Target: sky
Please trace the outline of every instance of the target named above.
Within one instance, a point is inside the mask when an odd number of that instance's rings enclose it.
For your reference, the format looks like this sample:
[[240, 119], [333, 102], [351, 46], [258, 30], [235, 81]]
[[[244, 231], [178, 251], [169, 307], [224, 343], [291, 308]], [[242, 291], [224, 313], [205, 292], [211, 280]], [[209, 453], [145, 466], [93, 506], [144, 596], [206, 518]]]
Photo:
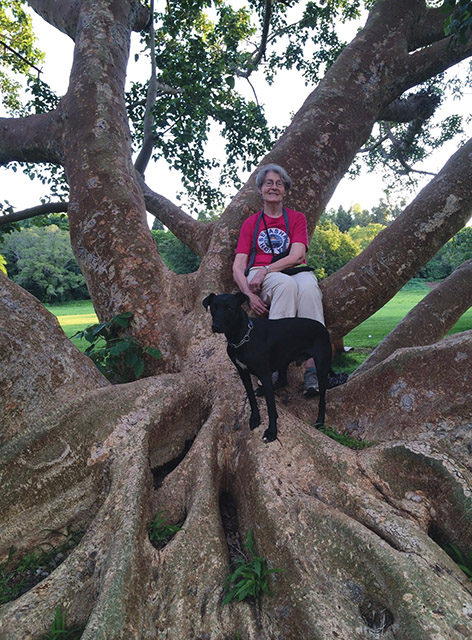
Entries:
[[[274, 84], [270, 87], [263, 81], [262, 74], [251, 76], [251, 82], [255, 87], [259, 102], [264, 105], [269, 125], [288, 126], [292, 114], [298, 110], [313, 88], [307, 87], [294, 71], [280, 73]], [[73, 52], [73, 43], [69, 38], [32, 13], [35, 32], [38, 38], [38, 45], [46, 54], [41, 77], [60, 95], [66, 93]], [[351, 205], [360, 204], [362, 208], [369, 209], [378, 204], [381, 198], [385, 199], [381, 177], [376, 174], [364, 172], [354, 180], [345, 178], [341, 181], [327, 208], [336, 208], [341, 204], [347, 211]], [[40, 203], [40, 197], [48, 194], [45, 187], [32, 181], [19, 171], [0, 169], [0, 201], [6, 200], [17, 210], [34, 206]], [[162, 160], [156, 163], [151, 161], [146, 172], [146, 181], [151, 188], [176, 203], [176, 194], [182, 190], [179, 175]], [[130, 57], [128, 78], [135, 77], [145, 81], [149, 75], [148, 63], [142, 55], [137, 63], [133, 53]], [[422, 168], [434, 172], [439, 170], [447, 158], [456, 149], [455, 144], [449, 144], [428, 161]], [[221, 141], [216, 131], [210, 142], [212, 151], [217, 156]], [[253, 95], [248, 83], [238, 79], [239, 84], [238, 88], [251, 98]], [[356, 25], [350, 25], [345, 35], [346, 39], [351, 39], [355, 33]], [[420, 190], [421, 186], [415, 191], [403, 194], [409, 202]], [[139, 34], [133, 34], [135, 48], [139, 43]], [[393, 203], [400, 199], [399, 195], [393, 198]], [[466, 101], [460, 108], [467, 110]], [[149, 216], [151, 225], [154, 217]], [[431, 178], [424, 178], [424, 184]], [[185, 203], [181, 204], [185, 211]]]

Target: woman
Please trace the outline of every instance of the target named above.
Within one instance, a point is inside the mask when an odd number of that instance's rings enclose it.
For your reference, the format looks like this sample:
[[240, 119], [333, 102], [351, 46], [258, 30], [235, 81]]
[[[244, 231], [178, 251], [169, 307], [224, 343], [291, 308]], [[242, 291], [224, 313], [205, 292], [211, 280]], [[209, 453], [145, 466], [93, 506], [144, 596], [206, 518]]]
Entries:
[[[269, 320], [288, 317], [303, 317], [315, 319], [324, 324], [322, 301], [322, 295], [316, 278], [311, 271], [301, 271], [295, 275], [288, 275], [281, 272], [286, 269], [306, 264], [305, 257], [308, 246], [307, 224], [304, 214], [284, 207], [283, 202], [286, 195], [291, 188], [292, 182], [285, 170], [276, 164], [268, 164], [261, 168], [256, 178], [256, 185], [263, 199], [263, 210], [245, 220], [242, 226], [233, 265], [233, 277], [240, 290], [248, 296], [251, 309], [258, 315], [269, 315]], [[304, 386], [304, 396], [312, 396], [319, 390], [313, 359], [305, 361]], [[274, 262], [273, 258], [282, 253], [287, 254]]]

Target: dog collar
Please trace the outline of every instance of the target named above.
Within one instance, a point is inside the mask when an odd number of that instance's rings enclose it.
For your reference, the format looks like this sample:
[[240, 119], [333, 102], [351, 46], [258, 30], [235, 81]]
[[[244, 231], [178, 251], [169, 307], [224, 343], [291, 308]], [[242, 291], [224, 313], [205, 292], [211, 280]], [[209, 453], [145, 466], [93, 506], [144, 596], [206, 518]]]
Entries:
[[241, 340], [238, 344], [234, 344], [227, 340], [227, 343], [232, 347], [237, 349], [250, 340], [250, 334], [253, 328], [253, 323], [250, 317], [248, 320], [248, 328], [245, 334]]

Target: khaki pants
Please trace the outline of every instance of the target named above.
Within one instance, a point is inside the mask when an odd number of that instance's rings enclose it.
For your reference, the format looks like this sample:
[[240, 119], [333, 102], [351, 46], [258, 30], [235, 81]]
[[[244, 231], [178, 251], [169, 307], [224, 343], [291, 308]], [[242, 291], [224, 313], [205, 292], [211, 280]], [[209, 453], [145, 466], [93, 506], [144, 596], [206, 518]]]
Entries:
[[[302, 317], [314, 319], [324, 324], [324, 317], [322, 303], [322, 294], [316, 276], [311, 272], [307, 271], [291, 276], [278, 272], [268, 273], [264, 279], [260, 296], [264, 303], [269, 306], [269, 319], [276, 319], [290, 317]], [[247, 278], [249, 284], [259, 267], [252, 267]]]

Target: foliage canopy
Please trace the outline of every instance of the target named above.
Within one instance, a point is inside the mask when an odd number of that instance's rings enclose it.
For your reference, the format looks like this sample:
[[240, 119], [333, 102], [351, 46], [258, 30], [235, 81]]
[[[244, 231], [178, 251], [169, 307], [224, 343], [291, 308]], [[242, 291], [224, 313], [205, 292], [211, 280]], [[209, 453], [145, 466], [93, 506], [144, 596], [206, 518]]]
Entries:
[[[269, 125], [264, 107], [259, 101], [257, 88], [261, 82], [273, 83], [279, 70], [294, 70], [308, 83], [317, 83], [346, 45], [342, 35], [345, 23], [357, 20], [373, 4], [371, 0], [327, 0], [321, 3], [297, 1], [270, 3], [252, 1], [236, 8], [232, 2], [182, 1], [167, 4], [154, 14], [154, 38], [147, 31], [141, 33], [141, 50], [134, 55], [151, 74], [150, 50], [154, 50], [156, 93], [150, 112], [154, 160], [163, 159], [182, 175], [182, 185], [192, 206], [199, 212], [219, 209], [228, 194], [240, 188], [244, 179], [280, 134], [282, 122]], [[382, 167], [387, 187], [394, 187], [398, 173], [408, 176], [404, 187], [415, 185], [421, 173], [421, 163], [446, 142], [464, 133], [463, 118], [455, 112], [440, 120], [432, 117], [447, 96], [461, 96], [470, 81], [466, 77], [447, 79], [440, 75], [404, 93], [403, 102], [423, 96], [424, 106], [415, 122], [399, 122], [387, 116], [374, 127], [370, 138], [351, 169], [354, 175], [364, 161], [371, 170]], [[27, 76], [26, 94], [30, 96], [24, 105], [19, 102], [18, 81], [8, 80], [5, 106], [11, 114], [44, 113], [56, 107], [59, 99], [26, 62], [13, 53], [5, 54], [5, 66]], [[0, 9], [0, 24], [5, 32], [19, 33], [14, 47], [26, 60], [39, 61], [43, 56], [34, 46], [30, 15], [25, 13], [21, 0], [7, 0]], [[132, 79], [125, 99], [132, 127], [134, 151], [138, 151], [144, 139], [147, 94], [151, 89], [151, 82]], [[25, 164], [26, 173], [49, 185], [52, 194], [64, 199], [68, 191], [62, 169], [53, 165], [34, 166]], [[447, 0], [443, 2], [430, 2], [431, 6], [455, 7], [455, 12], [445, 24], [445, 29], [463, 39], [470, 28], [470, 2]]]

